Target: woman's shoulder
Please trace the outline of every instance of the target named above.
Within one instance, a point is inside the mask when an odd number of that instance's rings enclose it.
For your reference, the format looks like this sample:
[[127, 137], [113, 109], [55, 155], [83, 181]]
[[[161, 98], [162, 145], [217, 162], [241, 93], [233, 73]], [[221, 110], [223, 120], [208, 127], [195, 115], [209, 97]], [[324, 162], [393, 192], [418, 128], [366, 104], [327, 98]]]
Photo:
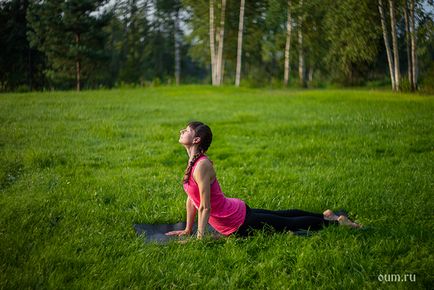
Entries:
[[195, 179], [202, 175], [207, 175], [211, 177], [212, 179], [215, 178], [216, 174], [213, 165], [212, 161], [207, 157], [205, 156], [206, 158], [201, 157], [196, 163], [192, 175], [193, 175], [193, 179]]
[[213, 163], [209, 158], [208, 156], [204, 155], [200, 156], [202, 157], [197, 158], [199, 159], [195, 162], [195, 167], [213, 167]]
[[195, 162], [194, 167], [192, 171], [197, 171], [204, 172], [208, 171], [214, 173], [214, 171], [213, 162], [205, 155], [203, 155]]

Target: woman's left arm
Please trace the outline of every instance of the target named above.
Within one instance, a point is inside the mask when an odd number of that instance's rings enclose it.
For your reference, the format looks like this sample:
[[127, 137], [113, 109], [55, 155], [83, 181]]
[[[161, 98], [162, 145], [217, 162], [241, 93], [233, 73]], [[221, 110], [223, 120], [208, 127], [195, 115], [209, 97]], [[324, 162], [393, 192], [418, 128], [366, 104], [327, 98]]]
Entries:
[[200, 205], [198, 209], [198, 223], [197, 238], [201, 239], [204, 235], [209, 218], [211, 210], [210, 197], [210, 178], [213, 171], [212, 169], [212, 165], [205, 161], [199, 163], [196, 168], [193, 174], [194, 179], [198, 185], [200, 194]]

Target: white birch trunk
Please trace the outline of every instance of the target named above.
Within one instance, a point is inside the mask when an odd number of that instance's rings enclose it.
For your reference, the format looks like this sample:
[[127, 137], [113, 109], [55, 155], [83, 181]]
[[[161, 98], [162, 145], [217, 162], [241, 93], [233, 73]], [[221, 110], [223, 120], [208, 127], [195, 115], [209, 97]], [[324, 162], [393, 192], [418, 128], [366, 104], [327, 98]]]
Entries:
[[239, 87], [240, 83], [241, 67], [242, 45], [243, 41], [243, 30], [244, 16], [244, 12], [245, 0], [241, 0], [240, 7], [239, 23], [238, 38], [237, 55], [236, 76], [235, 83], [236, 87]]
[[[299, 63], [299, 76], [300, 86], [302, 87], [306, 87], [305, 74], [305, 62], [304, 58], [303, 41], [303, 32], [302, 34], [303, 18], [300, 12], [300, 14], [298, 18], [298, 33]], [[300, 0], [300, 7], [304, 6], [303, 5], [303, 0]]]
[[308, 70], [308, 81], [311, 83], [313, 80], [313, 74], [314, 72], [313, 65], [310, 65], [309, 69]]
[[417, 90], [418, 69], [417, 65], [417, 56], [416, 52], [417, 46], [416, 39], [415, 18], [415, 2], [414, 0], [410, 0], [410, 27], [411, 31], [410, 35], [411, 39], [411, 48], [412, 70], [412, 74], [413, 80], [412, 82], [413, 86], [412, 90]]
[[393, 60], [389, 43], [388, 35], [385, 16], [384, 13], [383, 5], [382, 0], [378, 0], [378, 7], [380, 15], [381, 23], [382, 27], [383, 35], [386, 51], [388, 61], [389, 69], [390, 76], [392, 85], [392, 90], [395, 90], [396, 85], [395, 84], [395, 80], [394, 67]]
[[413, 91], [413, 86], [412, 81], [413, 83], [412, 70], [411, 47], [410, 40], [410, 29], [409, 24], [408, 9], [407, 0], [403, 0], [402, 2], [403, 6], [404, 21], [405, 27], [405, 38], [407, 54], [407, 71], [410, 87]]
[[180, 53], [179, 34], [179, 10], [177, 9], [175, 13], [174, 26], [175, 30], [174, 33], [174, 38], [175, 56], [175, 84], [178, 85], [180, 84]]
[[209, 31], [210, 45], [211, 66], [211, 68], [212, 85], [217, 85], [216, 78], [216, 63], [215, 42], [215, 38], [214, 17], [214, 0], [210, 0], [209, 9], [209, 23], [210, 21], [209, 27], [210, 33]]
[[287, 7], [288, 11], [287, 12], [287, 31], [285, 49], [284, 73], [284, 86], [288, 86], [289, 79], [290, 73], [290, 55], [289, 53], [291, 45], [291, 0], [288, 0]]
[[392, 41], [394, 60], [395, 85], [395, 90], [398, 91], [400, 90], [400, 74], [399, 61], [398, 46], [397, 35], [396, 26], [395, 5], [394, 0], [389, 0], [390, 10], [391, 27]]
[[222, 76], [223, 60], [223, 51], [224, 35], [225, 15], [226, 0], [222, 0], [221, 8], [220, 29], [219, 27], [218, 49], [217, 62], [217, 66], [216, 73], [217, 71], [216, 78], [216, 85], [221, 85], [223, 80]]

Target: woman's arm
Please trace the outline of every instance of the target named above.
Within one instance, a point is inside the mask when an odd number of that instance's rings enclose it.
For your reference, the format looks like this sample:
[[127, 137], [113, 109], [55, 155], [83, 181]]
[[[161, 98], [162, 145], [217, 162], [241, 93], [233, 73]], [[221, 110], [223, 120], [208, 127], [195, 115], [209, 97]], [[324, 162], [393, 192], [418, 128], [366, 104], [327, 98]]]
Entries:
[[197, 238], [200, 239], [204, 236], [205, 231], [209, 218], [211, 210], [210, 197], [210, 182], [213, 171], [212, 165], [209, 161], [205, 160], [198, 164], [193, 174], [194, 179], [198, 185], [200, 194], [200, 205], [198, 211], [198, 225]]
[[190, 199], [191, 198], [187, 197], [186, 206], [187, 218], [185, 231], [189, 234], [192, 232], [194, 221], [197, 211], [193, 203]]
[[166, 235], [171, 236], [179, 236], [190, 235], [192, 232], [194, 221], [197, 211], [189, 197], [187, 197], [186, 205], [187, 217], [186, 228], [183, 230], [171, 231], [166, 233]]
[[166, 233], [165, 235], [172, 236], [179, 236], [190, 235], [192, 232], [194, 221], [197, 211], [189, 197], [187, 197], [186, 204], [187, 217], [186, 228], [183, 230], [171, 231]]

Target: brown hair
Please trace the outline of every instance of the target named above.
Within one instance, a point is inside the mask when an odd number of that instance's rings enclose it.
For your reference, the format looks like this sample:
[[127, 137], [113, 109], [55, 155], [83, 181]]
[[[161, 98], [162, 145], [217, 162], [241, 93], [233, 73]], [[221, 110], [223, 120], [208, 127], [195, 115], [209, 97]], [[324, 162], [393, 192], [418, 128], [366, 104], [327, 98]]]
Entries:
[[200, 151], [194, 155], [192, 159], [189, 163], [186, 169], [184, 174], [183, 183], [188, 183], [191, 173], [192, 168], [195, 163], [201, 156], [205, 155], [204, 153], [206, 152], [211, 144], [212, 140], [212, 132], [209, 126], [201, 122], [193, 121], [188, 123], [187, 127], [190, 127], [195, 133], [194, 137], [200, 137], [201, 140], [198, 147]]

